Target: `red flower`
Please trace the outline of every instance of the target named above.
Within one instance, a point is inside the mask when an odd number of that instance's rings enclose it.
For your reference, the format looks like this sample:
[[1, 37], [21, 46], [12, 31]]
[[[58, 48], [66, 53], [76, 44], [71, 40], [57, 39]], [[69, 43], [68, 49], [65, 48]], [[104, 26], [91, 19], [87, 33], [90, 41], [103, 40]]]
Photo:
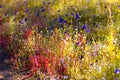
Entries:
[[24, 39], [27, 39], [30, 35], [31, 33], [32, 35], [32, 31], [33, 30], [29, 29], [25, 32]]
[[44, 66], [45, 71], [48, 67], [48, 65], [49, 63], [47, 58], [43, 60], [45, 60], [44, 63], [45, 61]]

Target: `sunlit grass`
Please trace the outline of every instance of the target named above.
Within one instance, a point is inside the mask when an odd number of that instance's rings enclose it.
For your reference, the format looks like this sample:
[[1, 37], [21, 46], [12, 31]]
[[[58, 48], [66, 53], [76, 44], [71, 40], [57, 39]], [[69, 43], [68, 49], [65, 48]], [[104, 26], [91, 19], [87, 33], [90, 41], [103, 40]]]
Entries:
[[[36, 79], [34, 78], [46, 79], [50, 77], [50, 80], [53, 80], [54, 76], [60, 79], [79, 80], [81, 79], [86, 80], [106, 79], [107, 80], [119, 79], [120, 77], [120, 39], [120, 14], [119, 16], [120, 10], [120, 0], [105, 0], [107, 1], [101, 0], [57, 0], [59, 1], [51, 0], [46, 1], [42, 0], [33, 0], [35, 1], [28, 0], [20, 1], [18, 0], [14, 1], [4, 0], [3, 3], [3, 12], [5, 13], [3, 17], [4, 22], [2, 26], [0, 26], [1, 31], [0, 32], [0, 43], [6, 51], [8, 51], [11, 55], [11, 61], [14, 65], [16, 69], [21, 69], [30, 68], [24, 72], [30, 72], [29, 74], [23, 77], [24, 79], [31, 77], [31, 80]], [[19, 2], [19, 5], [16, 4], [17, 1]], [[26, 11], [27, 8], [30, 11]], [[16, 14], [13, 14], [15, 10]], [[26, 3], [23, 2], [26, 1]]]

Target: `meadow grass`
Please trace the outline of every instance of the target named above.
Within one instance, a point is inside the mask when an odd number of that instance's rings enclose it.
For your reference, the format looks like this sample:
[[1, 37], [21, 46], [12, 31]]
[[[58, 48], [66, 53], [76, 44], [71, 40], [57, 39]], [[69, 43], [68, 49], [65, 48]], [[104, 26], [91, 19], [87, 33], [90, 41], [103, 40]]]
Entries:
[[30, 1], [32, 0], [21, 1], [17, 0], [14, 2], [13, 0], [9, 1], [5, 0], [3, 2], [3, 23], [0, 27], [0, 43], [5, 51], [8, 51], [11, 56], [11, 62], [14, 64], [15, 68], [20, 70], [25, 73], [30, 73], [23, 76], [23, 80], [28, 78], [28, 79], [32, 80], [36, 78], [53, 80], [55, 77], [61, 80], [101, 80], [101, 79], [105, 80], [109, 80], [120, 79], [120, 42], [120, 0], [106, 0], [108, 1], [100, 0], [60, 0], [56, 1], [52, 0], [46, 1], [42, 0], [38, 0]]

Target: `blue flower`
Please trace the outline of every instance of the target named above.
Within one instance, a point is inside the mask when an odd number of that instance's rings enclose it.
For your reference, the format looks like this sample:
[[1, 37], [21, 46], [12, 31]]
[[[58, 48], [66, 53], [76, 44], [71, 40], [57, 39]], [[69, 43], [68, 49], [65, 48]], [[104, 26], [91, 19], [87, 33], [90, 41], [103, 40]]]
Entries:
[[79, 15], [77, 13], [76, 16], [75, 20], [78, 20], [79, 19]]
[[65, 20], [60, 16], [58, 20], [59, 23], [61, 23]]
[[87, 27], [84, 23], [83, 28], [83, 29], [87, 29]]
[[119, 74], [120, 73], [120, 69], [116, 68], [114, 71], [115, 74]]
[[40, 15], [39, 11], [36, 15], [39, 16], [40, 16]]
[[66, 23], [68, 21], [64, 20], [63, 23]]
[[87, 30], [85, 31], [89, 33], [90, 31], [91, 30]]
[[25, 18], [24, 17], [24, 21], [27, 21], [29, 19]]
[[50, 31], [50, 33], [53, 29], [51, 27], [47, 29]]

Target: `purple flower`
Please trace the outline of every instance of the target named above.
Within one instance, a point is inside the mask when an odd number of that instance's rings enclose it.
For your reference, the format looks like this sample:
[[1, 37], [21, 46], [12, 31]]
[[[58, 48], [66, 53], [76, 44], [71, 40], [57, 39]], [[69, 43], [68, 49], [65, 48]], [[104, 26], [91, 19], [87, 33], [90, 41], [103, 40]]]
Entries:
[[19, 23], [22, 24], [24, 23], [20, 20]]
[[2, 8], [1, 4], [0, 7], [1, 8]]
[[25, 9], [27, 10], [25, 11], [29, 13], [29, 9]]
[[77, 13], [76, 16], [75, 20], [78, 20], [79, 19], [79, 15]]
[[41, 8], [41, 11], [44, 12], [46, 10], [43, 8]]
[[76, 45], [79, 46], [81, 45], [81, 42], [77, 42]]
[[17, 12], [14, 12], [14, 14], [15, 16]]
[[49, 0], [48, 5], [50, 5], [50, 1]]
[[60, 12], [60, 10], [57, 11]]
[[120, 10], [120, 5], [118, 7]]
[[84, 23], [83, 28], [83, 29], [87, 29], [87, 27]]
[[100, 30], [100, 27], [97, 28]]
[[21, 19], [19, 22], [20, 23], [22, 23]]
[[68, 16], [68, 14], [65, 14], [65, 16]]
[[119, 74], [120, 73], [120, 69], [118, 68], [117, 67], [114, 71], [115, 74]]
[[96, 27], [98, 27], [98, 24], [96, 24]]
[[64, 34], [67, 34], [69, 32], [65, 31]]
[[43, 2], [44, 6], [46, 3], [47, 2]]

